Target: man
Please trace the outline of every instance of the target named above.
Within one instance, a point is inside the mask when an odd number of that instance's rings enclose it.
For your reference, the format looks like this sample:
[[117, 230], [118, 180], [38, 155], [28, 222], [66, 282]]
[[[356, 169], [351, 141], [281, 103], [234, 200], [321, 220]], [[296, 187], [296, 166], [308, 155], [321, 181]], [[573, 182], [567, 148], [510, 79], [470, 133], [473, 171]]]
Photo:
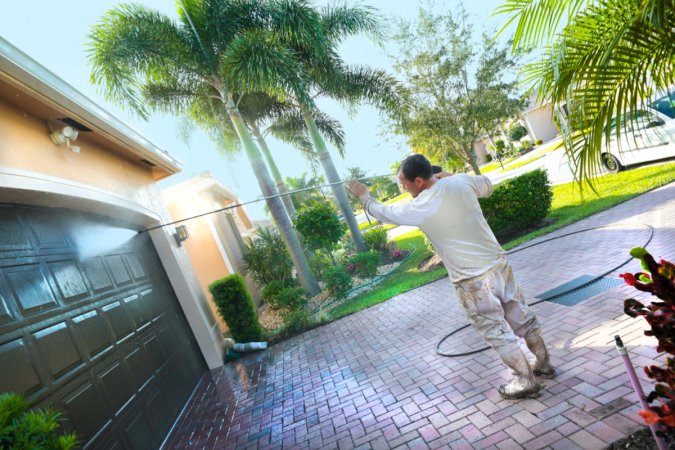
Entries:
[[[401, 185], [414, 198], [409, 203], [384, 205], [370, 197], [366, 186], [356, 181], [349, 182], [349, 190], [363, 202], [365, 211], [383, 222], [404, 225], [418, 226], [431, 242], [442, 259], [457, 292], [459, 301], [468, 319], [487, 342], [498, 354], [514, 376], [512, 380], [498, 388], [500, 395], [509, 399], [538, 397], [542, 386], [535, 381], [534, 375], [551, 378], [555, 375], [555, 370], [550, 364], [548, 351], [541, 335], [540, 326], [533, 312], [528, 308], [521, 290], [506, 259], [506, 253], [499, 244], [483, 216], [478, 199], [492, 194], [492, 184], [486, 176], [452, 175], [444, 172], [434, 176], [430, 162], [422, 155], [416, 154], [405, 159], [399, 167], [398, 178]], [[516, 338], [522, 336], [535, 357], [531, 368]]]

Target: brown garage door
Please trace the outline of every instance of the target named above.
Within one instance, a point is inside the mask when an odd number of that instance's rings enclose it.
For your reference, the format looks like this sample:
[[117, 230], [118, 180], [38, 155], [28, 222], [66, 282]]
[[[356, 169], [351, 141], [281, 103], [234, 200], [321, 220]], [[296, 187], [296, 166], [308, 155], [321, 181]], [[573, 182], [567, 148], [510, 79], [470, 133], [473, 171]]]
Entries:
[[147, 233], [138, 234], [116, 227], [109, 221], [67, 210], [0, 205], [0, 392], [9, 391], [23, 393], [38, 406], [54, 405], [66, 414], [65, 428], [77, 431], [85, 448], [151, 449], [159, 446], [206, 368], [200, 353]]

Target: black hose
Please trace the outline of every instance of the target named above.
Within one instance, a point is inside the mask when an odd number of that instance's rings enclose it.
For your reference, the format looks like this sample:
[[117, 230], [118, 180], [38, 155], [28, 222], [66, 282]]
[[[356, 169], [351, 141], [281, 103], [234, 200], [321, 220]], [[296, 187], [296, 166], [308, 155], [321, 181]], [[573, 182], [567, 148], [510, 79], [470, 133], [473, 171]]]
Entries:
[[[528, 305], [530, 307], [546, 301], [554, 299], [586, 287], [592, 284], [603, 277], [617, 270], [631, 261], [634, 257], [630, 257], [619, 265], [603, 273], [580, 285], [568, 290], [539, 300]], [[442, 338], [436, 346], [435, 350], [438, 355], [449, 357], [457, 357], [466, 356], [482, 352], [491, 348], [487, 346], [475, 350], [461, 353], [448, 353], [440, 351], [440, 345], [452, 336], [472, 325], [468, 324], [454, 330]], [[594, 227], [583, 229], [546, 239], [524, 247], [506, 253], [511, 254], [528, 249], [541, 244], [572, 235], [584, 232], [611, 227], [616, 225], [606, 225], [604, 226]], [[645, 225], [649, 230], [649, 237], [642, 247], [647, 247], [653, 236], [653, 227], [649, 225]]]

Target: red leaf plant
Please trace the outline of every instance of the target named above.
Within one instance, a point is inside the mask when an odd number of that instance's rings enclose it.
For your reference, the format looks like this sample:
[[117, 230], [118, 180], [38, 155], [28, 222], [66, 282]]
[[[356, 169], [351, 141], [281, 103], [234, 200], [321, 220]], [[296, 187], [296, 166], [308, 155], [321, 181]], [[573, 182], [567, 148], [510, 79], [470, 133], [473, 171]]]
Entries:
[[[632, 256], [640, 260], [644, 271], [633, 274], [625, 273], [620, 275], [626, 283], [643, 292], [647, 292], [658, 298], [646, 305], [634, 299], [624, 300], [624, 312], [631, 317], [643, 316], [652, 328], [645, 331], [645, 335], [655, 337], [658, 341], [657, 352], [666, 352], [670, 355], [666, 359], [665, 367], [660, 367], [653, 365], [644, 368], [646, 374], [656, 382], [654, 390], [647, 395], [646, 401], [652, 405], [647, 409], [639, 412], [646, 423], [650, 425], [660, 423], [671, 429], [675, 428], [675, 264], [662, 259], [657, 263], [653, 256], [641, 247], [635, 247], [629, 252]], [[653, 404], [658, 400], [660, 404]]]

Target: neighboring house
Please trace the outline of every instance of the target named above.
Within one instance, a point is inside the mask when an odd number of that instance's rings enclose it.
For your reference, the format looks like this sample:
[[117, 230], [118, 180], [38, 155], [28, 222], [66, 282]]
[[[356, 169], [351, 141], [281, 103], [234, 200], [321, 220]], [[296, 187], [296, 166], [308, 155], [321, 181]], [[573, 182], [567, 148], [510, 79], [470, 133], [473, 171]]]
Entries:
[[541, 103], [537, 102], [537, 92], [533, 90], [529, 100], [529, 106], [522, 115], [522, 122], [528, 130], [532, 142], [539, 140], [546, 142], [551, 140], [558, 136], [559, 133], [554, 121], [553, 114], [553, 109], [550, 102]]
[[[254, 228], [243, 206], [224, 211], [205, 215], [181, 222], [187, 229], [189, 237], [183, 244], [193, 266], [203, 293], [208, 298], [212, 298], [207, 288], [213, 281], [235, 272], [242, 273], [242, 259], [241, 246]], [[240, 203], [236, 195], [207, 172], [184, 182], [162, 190], [162, 194], [174, 221], [196, 216]], [[228, 328], [218, 314], [214, 303], [210, 301], [210, 305], [214, 315], [219, 317], [222, 332]], [[250, 292], [257, 298], [257, 293], [252, 284], [248, 283]]]
[[175, 243], [173, 226], [150, 228], [172, 221], [155, 182], [180, 171], [179, 163], [19, 50], [0, 37], [0, 368], [0, 392], [13, 391], [24, 394], [37, 407], [52, 405], [63, 412], [64, 429], [77, 431], [83, 448], [147, 449], [159, 447], [199, 380], [208, 369], [223, 365], [222, 335], [193, 272], [187, 254]]

